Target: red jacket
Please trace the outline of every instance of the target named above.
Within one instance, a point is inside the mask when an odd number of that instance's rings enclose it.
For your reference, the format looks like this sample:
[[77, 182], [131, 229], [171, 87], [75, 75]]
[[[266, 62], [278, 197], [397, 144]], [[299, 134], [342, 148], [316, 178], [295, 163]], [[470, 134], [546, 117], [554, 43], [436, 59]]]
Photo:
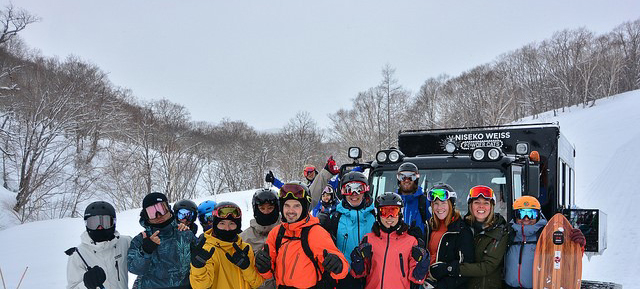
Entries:
[[[365, 289], [372, 289], [387, 288], [391, 289], [400, 288], [410, 288], [410, 282], [417, 284], [422, 284], [423, 280], [416, 280], [412, 277], [413, 271], [417, 263], [411, 256], [412, 247], [418, 245], [417, 239], [407, 233], [405, 225], [403, 229], [394, 231], [390, 233], [386, 233], [376, 228], [371, 232], [365, 235], [366, 241], [372, 245], [372, 255], [371, 260], [365, 260], [365, 272], [361, 275], [356, 275], [352, 270], [351, 273], [354, 277], [359, 278], [366, 276], [366, 282]], [[379, 235], [376, 235], [376, 231], [379, 231]], [[378, 227], [377, 223], [374, 227]]]
[[[268, 245], [270, 255], [272, 262], [272, 270], [260, 275], [267, 280], [275, 276], [276, 284], [299, 288], [307, 288], [315, 286], [319, 280], [313, 264], [304, 252], [301, 244], [301, 240], [291, 240], [283, 237], [277, 256], [275, 243], [280, 226], [284, 226], [285, 230], [284, 236], [297, 237], [301, 236], [302, 228], [319, 223], [318, 218], [309, 215], [307, 218], [295, 223], [283, 223], [273, 228], [268, 235], [265, 245]], [[343, 264], [342, 272], [338, 274], [330, 273], [331, 277], [337, 280], [345, 278], [349, 270], [349, 265], [343, 255], [336, 247], [327, 231], [319, 225], [312, 227], [309, 232], [309, 245], [313, 254], [317, 260], [320, 270], [324, 270], [322, 264], [324, 260], [323, 254], [325, 249], [330, 253], [337, 255], [341, 260]]]

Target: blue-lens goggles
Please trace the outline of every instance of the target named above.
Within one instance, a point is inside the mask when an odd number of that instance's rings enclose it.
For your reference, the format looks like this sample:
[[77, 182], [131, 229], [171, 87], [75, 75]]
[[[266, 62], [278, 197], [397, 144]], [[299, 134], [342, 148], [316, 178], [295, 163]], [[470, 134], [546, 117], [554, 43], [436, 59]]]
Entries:
[[528, 218], [532, 220], [536, 219], [536, 221], [539, 217], [540, 213], [538, 209], [519, 209], [515, 211], [515, 218], [520, 219]]
[[177, 219], [180, 220], [187, 220], [191, 222], [193, 222], [194, 221], [196, 216], [195, 213], [187, 209], [179, 209], [177, 213]]

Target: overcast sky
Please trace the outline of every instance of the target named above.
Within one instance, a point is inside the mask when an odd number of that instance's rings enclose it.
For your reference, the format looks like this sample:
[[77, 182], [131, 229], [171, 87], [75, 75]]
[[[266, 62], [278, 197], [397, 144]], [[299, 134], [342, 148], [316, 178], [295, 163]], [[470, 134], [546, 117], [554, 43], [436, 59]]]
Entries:
[[[21, 35], [29, 47], [39, 49], [44, 55], [64, 58], [71, 54], [96, 64], [108, 73], [113, 84], [131, 89], [138, 100], [165, 99], [187, 106], [193, 120], [217, 123], [223, 118], [242, 120], [259, 130], [282, 128], [297, 111], [308, 111], [321, 127], [328, 128], [331, 122], [327, 115], [341, 108], [349, 108], [356, 94], [378, 84], [381, 78], [380, 72], [385, 63], [395, 68], [399, 84], [415, 93], [426, 79], [443, 74], [456, 75], [477, 65], [495, 60], [497, 56], [531, 42], [547, 39], [555, 32], [563, 29], [584, 27], [599, 34], [607, 32], [620, 24], [640, 17], [640, 1], [548, 0], [524, 1], [419, 1], [337, 0], [305, 1], [301, 0], [217, 1], [145, 1], [123, 0], [96, 1], [78, 0], [19, 0], [12, 3], [42, 18], [41, 22], [31, 25]], [[0, 0], [4, 7], [10, 1]]]

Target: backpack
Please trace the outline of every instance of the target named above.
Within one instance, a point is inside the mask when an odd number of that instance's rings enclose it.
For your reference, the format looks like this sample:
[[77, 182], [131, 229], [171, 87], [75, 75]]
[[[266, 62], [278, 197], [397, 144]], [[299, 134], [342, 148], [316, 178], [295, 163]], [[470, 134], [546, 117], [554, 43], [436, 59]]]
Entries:
[[285, 238], [291, 240], [300, 240], [303, 250], [305, 254], [311, 261], [314, 266], [316, 275], [318, 281], [315, 288], [335, 288], [335, 280], [333, 280], [328, 271], [322, 272], [316, 259], [313, 254], [308, 242], [308, 238], [311, 228], [319, 224], [317, 223], [303, 228], [300, 237], [290, 237], [284, 235], [286, 229], [281, 225], [279, 229], [276, 237], [275, 244], [276, 256], [278, 253], [279, 249], [282, 244], [282, 239]]

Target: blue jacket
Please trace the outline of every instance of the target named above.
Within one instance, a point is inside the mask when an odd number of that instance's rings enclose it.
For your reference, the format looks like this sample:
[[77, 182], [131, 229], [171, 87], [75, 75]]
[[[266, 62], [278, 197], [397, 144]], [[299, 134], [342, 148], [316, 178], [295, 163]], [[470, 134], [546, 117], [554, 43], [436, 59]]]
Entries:
[[[142, 244], [143, 238], [141, 233], [132, 239], [127, 255], [128, 267], [129, 272], [138, 275], [138, 289], [151, 288], [162, 288], [184, 286], [188, 287], [189, 281], [190, 259], [190, 248], [191, 244], [195, 244], [195, 237], [192, 231], [177, 231], [177, 223], [174, 219], [170, 224], [161, 229], [158, 237], [162, 240], [160, 244], [152, 254], [145, 253], [142, 249]], [[147, 236], [151, 236], [156, 229], [146, 225], [141, 217], [140, 223], [144, 228]]]
[[[336, 212], [339, 213], [339, 218], [335, 235], [337, 248], [343, 253], [349, 265], [351, 262], [350, 256], [353, 249], [359, 245], [360, 241], [367, 233], [371, 232], [371, 229], [376, 220], [375, 213], [375, 209], [373, 204], [358, 210], [347, 208], [341, 203], [339, 203], [336, 208]], [[332, 217], [336, 216], [335, 212]]]
[[274, 177], [273, 185], [279, 189], [285, 184], [277, 178]]
[[[336, 209], [338, 203], [339, 203], [336, 199], [336, 201], [331, 202], [329, 206], [328, 207], [324, 207], [322, 204], [322, 202], [318, 202], [314, 209], [313, 207], [312, 214], [315, 218], [319, 212], [326, 213], [327, 215], [331, 215]], [[335, 196], [333, 199], [335, 200]]]
[[[409, 195], [405, 195], [401, 194], [396, 191], [402, 198], [404, 202], [403, 217], [405, 223], [410, 226], [414, 224], [421, 229], [424, 235], [425, 229], [425, 224], [419, 210], [419, 200], [423, 193], [423, 189], [419, 186], [414, 194]], [[431, 217], [431, 213], [429, 211], [430, 204], [425, 195], [424, 199], [426, 202], [426, 206], [425, 219], [427, 220]]]
[[[538, 233], [547, 223], [546, 219], [541, 218], [536, 224], [524, 226], [514, 223], [513, 219], [510, 223], [511, 226], [510, 235], [513, 239], [510, 244], [505, 255], [505, 282], [512, 287], [516, 287], [533, 288], [533, 266]], [[521, 250], [523, 256], [520, 258]]]

